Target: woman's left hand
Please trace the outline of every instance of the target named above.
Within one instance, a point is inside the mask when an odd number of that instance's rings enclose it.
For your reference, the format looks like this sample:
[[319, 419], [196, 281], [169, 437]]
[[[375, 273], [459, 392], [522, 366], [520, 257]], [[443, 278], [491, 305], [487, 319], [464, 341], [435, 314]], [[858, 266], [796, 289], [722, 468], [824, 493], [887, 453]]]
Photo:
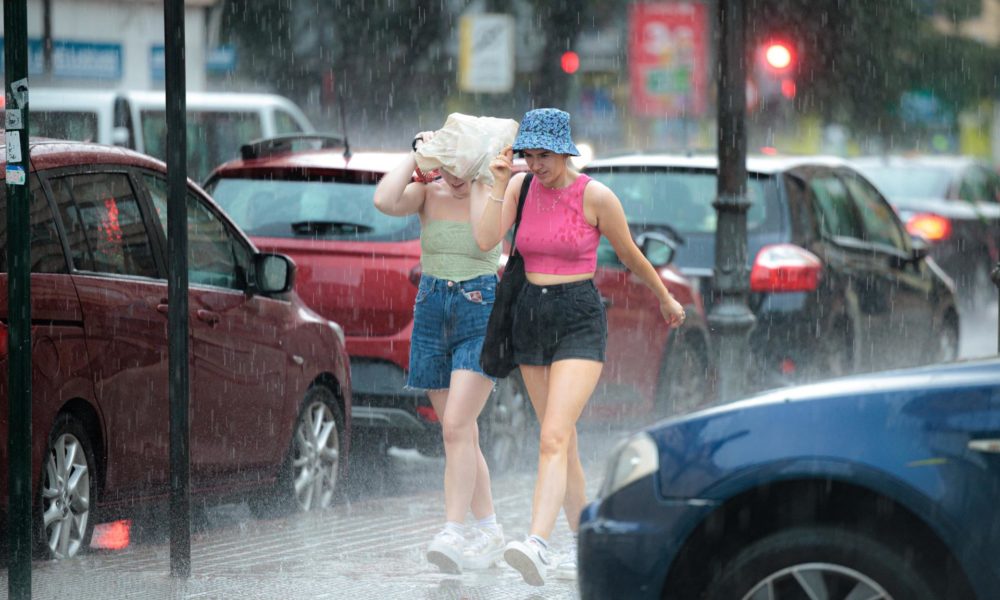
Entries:
[[684, 324], [686, 316], [684, 309], [671, 295], [668, 298], [660, 302], [660, 310], [663, 317], [669, 326], [674, 327], [678, 327]]

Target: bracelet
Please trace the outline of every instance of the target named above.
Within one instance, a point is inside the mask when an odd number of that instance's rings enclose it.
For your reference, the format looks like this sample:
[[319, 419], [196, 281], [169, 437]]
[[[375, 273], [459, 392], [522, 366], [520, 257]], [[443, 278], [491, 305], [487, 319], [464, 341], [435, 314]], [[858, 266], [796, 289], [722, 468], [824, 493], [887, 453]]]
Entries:
[[488, 197], [488, 199], [494, 201], [494, 202], [503, 203], [504, 199], [501, 197], [499, 198], [490, 193]]
[[413, 138], [411, 145], [413, 151], [417, 151], [417, 141], [424, 142], [424, 139], [420, 136], [418, 135]]

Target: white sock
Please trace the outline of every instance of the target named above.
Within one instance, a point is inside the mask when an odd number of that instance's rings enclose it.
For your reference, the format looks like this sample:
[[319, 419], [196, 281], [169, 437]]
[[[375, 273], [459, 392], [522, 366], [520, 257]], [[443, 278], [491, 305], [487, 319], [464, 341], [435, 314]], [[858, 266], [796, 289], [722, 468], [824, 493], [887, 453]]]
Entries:
[[475, 527], [482, 529], [487, 529], [492, 531], [496, 531], [498, 529], [499, 525], [498, 525], [495, 513], [481, 519], [477, 519], [474, 523]]
[[460, 536], [464, 535], [465, 529], [464, 525], [460, 523], [455, 522], [447, 521], [443, 527], [443, 531], [449, 531], [456, 534]]
[[543, 549], [548, 550], [549, 546], [547, 540], [546, 540], [540, 536], [536, 535], [529, 535], [528, 538], [529, 540], [533, 540], [539, 544]]

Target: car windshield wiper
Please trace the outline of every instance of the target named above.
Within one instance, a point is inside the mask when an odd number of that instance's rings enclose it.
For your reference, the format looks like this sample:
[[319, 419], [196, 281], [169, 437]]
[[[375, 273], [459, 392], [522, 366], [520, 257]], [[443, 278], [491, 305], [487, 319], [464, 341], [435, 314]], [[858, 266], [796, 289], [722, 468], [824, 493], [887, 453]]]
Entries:
[[335, 233], [340, 234], [351, 233], [360, 234], [369, 233], [374, 230], [371, 226], [363, 224], [343, 221], [314, 220], [295, 222], [291, 223], [291, 228], [296, 235], [310, 235]]

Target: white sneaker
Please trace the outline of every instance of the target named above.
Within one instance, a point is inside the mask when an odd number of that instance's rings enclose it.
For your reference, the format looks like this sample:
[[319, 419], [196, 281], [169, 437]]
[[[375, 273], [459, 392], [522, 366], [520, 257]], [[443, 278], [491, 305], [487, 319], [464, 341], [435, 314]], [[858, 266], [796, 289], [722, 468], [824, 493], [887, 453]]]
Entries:
[[464, 549], [466, 545], [466, 540], [462, 535], [449, 529], [445, 529], [438, 533], [429, 545], [426, 555], [427, 560], [436, 566], [443, 572], [453, 574], [460, 574]]
[[502, 528], [498, 525], [494, 527], [482, 528], [475, 527], [473, 536], [464, 549], [462, 560], [462, 568], [471, 570], [488, 569], [501, 559], [503, 555], [505, 542]]
[[577, 577], [577, 562], [575, 552], [571, 552], [561, 556], [552, 572], [553, 579], [568, 581], [575, 581]]
[[523, 542], [515, 541], [508, 543], [504, 551], [504, 558], [506, 562], [520, 573], [527, 584], [534, 586], [544, 586], [549, 562], [546, 549], [530, 537]]

